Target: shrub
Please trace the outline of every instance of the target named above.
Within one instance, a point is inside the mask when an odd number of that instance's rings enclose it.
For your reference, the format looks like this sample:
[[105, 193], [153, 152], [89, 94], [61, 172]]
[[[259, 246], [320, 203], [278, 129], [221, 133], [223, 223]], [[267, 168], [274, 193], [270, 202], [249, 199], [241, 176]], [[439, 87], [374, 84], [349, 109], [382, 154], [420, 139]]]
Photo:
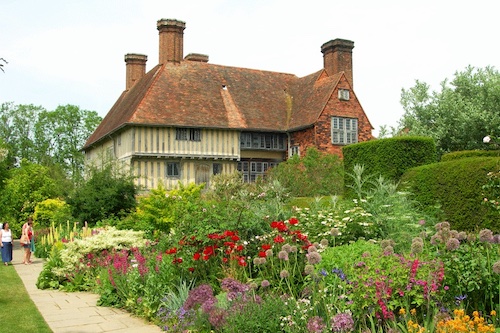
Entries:
[[499, 231], [498, 218], [498, 212], [492, 211], [487, 206], [482, 204], [484, 200], [482, 188], [488, 181], [487, 174], [492, 171], [496, 171], [500, 162], [500, 158], [486, 157], [453, 160], [417, 167], [406, 172], [401, 181], [401, 188], [406, 189], [413, 194], [413, 198], [423, 205], [424, 209], [433, 210], [436, 204], [439, 204], [443, 212], [443, 218], [451, 223], [454, 229], [461, 230], [473, 230], [477, 228], [488, 228], [495, 231]]
[[459, 151], [447, 153], [443, 155], [442, 154], [440, 161], [443, 162], [457, 159], [473, 157], [499, 157], [500, 155], [500, 151], [498, 150], [468, 150], [466, 151]]
[[45, 228], [50, 227], [52, 223], [58, 225], [66, 222], [72, 219], [71, 213], [71, 209], [68, 204], [64, 201], [59, 199], [47, 199], [43, 201], [38, 203], [35, 207], [33, 218], [35, 225], [40, 228]]
[[345, 182], [345, 188], [348, 195], [354, 194], [348, 187], [353, 184], [353, 179], [347, 176], [347, 174], [352, 174], [355, 165], [362, 165], [366, 168], [366, 173], [375, 177], [381, 176], [390, 181], [398, 182], [405, 171], [413, 167], [432, 163], [437, 161], [436, 147], [432, 138], [416, 137], [396, 137], [392, 138], [369, 141], [350, 145], [343, 147], [344, 163], [344, 168], [346, 173]]

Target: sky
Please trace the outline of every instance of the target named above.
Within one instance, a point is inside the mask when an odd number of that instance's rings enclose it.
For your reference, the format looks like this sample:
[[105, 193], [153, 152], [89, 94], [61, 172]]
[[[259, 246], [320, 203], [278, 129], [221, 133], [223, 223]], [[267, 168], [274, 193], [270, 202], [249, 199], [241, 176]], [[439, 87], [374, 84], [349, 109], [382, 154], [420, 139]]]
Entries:
[[401, 89], [410, 89], [417, 80], [428, 83], [433, 90], [440, 90], [439, 84], [470, 65], [479, 68], [490, 66], [500, 69], [499, 18], [500, 0], [455, 1], [433, 0], [342, 0], [94, 0], [0, 0], [0, 57], [8, 61], [0, 72], [0, 103], [33, 104], [52, 110], [61, 105], [69, 104], [93, 111], [104, 117], [125, 88], [125, 53], [138, 53], [148, 55], [147, 72], [158, 63], [158, 33], [155, 22], [163, 18], [185, 21], [184, 54], [199, 53], [209, 55], [209, 63], [294, 74], [301, 78], [323, 68], [322, 44], [338, 37], [354, 41], [353, 58], [353, 81], [354, 91], [373, 126], [375, 136], [381, 126], [396, 127], [404, 112], [400, 104]]

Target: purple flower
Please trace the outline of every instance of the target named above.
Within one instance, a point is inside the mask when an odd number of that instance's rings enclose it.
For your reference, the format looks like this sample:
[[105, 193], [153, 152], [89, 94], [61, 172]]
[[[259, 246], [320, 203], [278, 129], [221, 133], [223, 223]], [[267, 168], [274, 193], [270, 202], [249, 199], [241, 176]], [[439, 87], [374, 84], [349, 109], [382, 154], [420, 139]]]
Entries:
[[482, 242], [491, 242], [493, 238], [493, 234], [491, 230], [487, 229], [484, 229], [480, 231], [479, 236], [479, 240]]
[[351, 314], [346, 312], [342, 313], [340, 313], [334, 316], [331, 321], [332, 332], [351, 332], [354, 328], [354, 322]]
[[326, 326], [322, 318], [318, 316], [313, 316], [315, 317], [310, 318], [307, 324], [307, 328], [310, 333], [321, 333], [326, 327]]
[[270, 286], [270, 282], [267, 280], [263, 280], [261, 283], [261, 287], [264, 288], [266, 288]]
[[449, 251], [453, 251], [459, 248], [460, 244], [460, 241], [458, 239], [454, 238], [451, 238], [447, 241], [446, 246], [447, 250]]
[[308, 261], [308, 263], [312, 265], [317, 264], [321, 261], [321, 255], [317, 252], [311, 252], [307, 254], [306, 253], [306, 257]]
[[216, 300], [213, 294], [213, 290], [211, 286], [207, 284], [203, 284], [189, 291], [188, 297], [185, 302], [183, 306], [187, 311], [198, 306], [202, 306], [205, 302], [209, 301], [215, 303]]

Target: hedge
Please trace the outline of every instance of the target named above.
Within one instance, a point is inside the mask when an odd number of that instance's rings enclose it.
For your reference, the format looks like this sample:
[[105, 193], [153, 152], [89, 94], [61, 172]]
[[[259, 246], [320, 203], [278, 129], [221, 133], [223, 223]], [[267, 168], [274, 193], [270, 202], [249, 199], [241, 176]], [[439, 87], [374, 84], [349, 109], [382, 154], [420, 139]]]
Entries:
[[468, 150], [464, 151], [458, 151], [445, 154], [441, 157], [441, 161], [447, 161], [464, 158], [475, 157], [500, 157], [500, 150]]

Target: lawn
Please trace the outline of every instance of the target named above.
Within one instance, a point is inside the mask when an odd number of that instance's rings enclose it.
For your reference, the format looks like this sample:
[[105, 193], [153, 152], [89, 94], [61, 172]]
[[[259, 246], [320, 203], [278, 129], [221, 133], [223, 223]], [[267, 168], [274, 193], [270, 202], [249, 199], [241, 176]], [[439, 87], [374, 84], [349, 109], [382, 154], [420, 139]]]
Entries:
[[28, 294], [21, 279], [12, 265], [6, 267], [2, 265], [0, 271], [0, 295], [3, 295], [0, 299], [0, 320], [2, 333], [36, 332], [39, 333], [53, 333], [47, 324]]

